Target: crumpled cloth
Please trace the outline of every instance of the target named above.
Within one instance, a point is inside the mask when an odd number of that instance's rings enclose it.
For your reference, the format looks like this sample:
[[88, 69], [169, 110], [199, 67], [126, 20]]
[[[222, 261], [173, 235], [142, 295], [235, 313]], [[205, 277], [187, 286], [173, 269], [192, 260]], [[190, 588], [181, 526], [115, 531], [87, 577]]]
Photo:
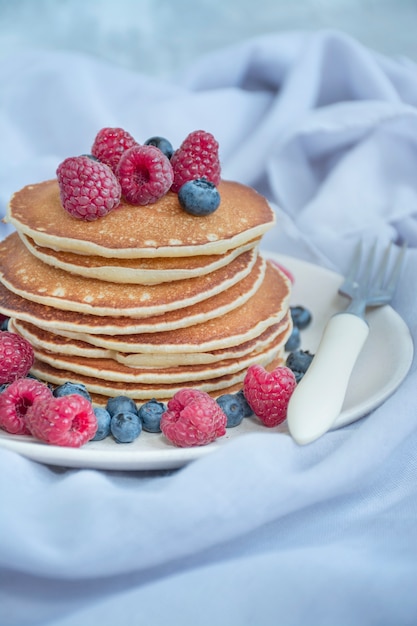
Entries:
[[[243, 437], [179, 470], [136, 472], [102, 471], [49, 467], [0, 448], [0, 623], [4, 626], [160, 626], [306, 626], [414, 625], [417, 621], [417, 443], [416, 360], [405, 380], [384, 404], [352, 425], [330, 432], [309, 446], [298, 446], [288, 435], [267, 431]], [[313, 33], [295, 32], [265, 36], [207, 55], [170, 80], [153, 79], [79, 54], [27, 51], [0, 62], [1, 212], [12, 192], [29, 183], [54, 177], [57, 164], [67, 156], [88, 152], [97, 131], [104, 126], [123, 126], [141, 142], [153, 135], [164, 135], [178, 146], [189, 131], [202, 128], [213, 133], [220, 142], [224, 177], [250, 184], [266, 195], [278, 214], [278, 227], [266, 236], [263, 247], [344, 272], [358, 237], [370, 243], [377, 236], [378, 253], [389, 240], [408, 243], [405, 268], [393, 304], [410, 328], [415, 342], [417, 334], [417, 68], [410, 60], [385, 58], [339, 32], [323, 31]]]

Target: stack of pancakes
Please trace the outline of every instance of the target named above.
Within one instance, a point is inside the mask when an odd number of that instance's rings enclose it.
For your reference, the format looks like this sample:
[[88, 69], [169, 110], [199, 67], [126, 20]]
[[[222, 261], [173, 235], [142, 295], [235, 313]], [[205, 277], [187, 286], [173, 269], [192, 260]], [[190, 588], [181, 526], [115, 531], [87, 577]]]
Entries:
[[274, 223], [274, 214], [265, 199], [248, 186], [224, 180], [218, 185], [222, 204], [212, 215], [201, 217], [189, 215], [180, 207], [177, 195], [170, 192], [153, 205], [133, 206], [124, 202], [105, 217], [90, 222], [74, 219], [61, 206], [57, 181], [53, 180], [26, 187], [13, 195], [6, 218], [17, 230], [0, 244], [0, 311], [11, 318], [9, 329], [28, 339], [34, 348], [36, 358], [32, 373], [40, 379], [55, 385], [70, 381], [83, 383], [90, 392], [95, 403], [103, 406], [109, 397], [124, 395], [142, 403], [152, 398], [167, 400], [182, 387], [194, 387], [216, 396], [240, 388], [248, 366], [257, 362], [271, 369], [281, 363], [285, 344], [292, 330], [289, 308], [290, 282], [274, 264], [264, 260], [258, 252], [260, 238]]

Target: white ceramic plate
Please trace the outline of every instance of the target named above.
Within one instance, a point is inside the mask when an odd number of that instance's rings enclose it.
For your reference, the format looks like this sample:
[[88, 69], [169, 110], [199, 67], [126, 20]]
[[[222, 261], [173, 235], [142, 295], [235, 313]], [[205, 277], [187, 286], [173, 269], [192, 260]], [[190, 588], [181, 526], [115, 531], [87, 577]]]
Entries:
[[[191, 448], [177, 448], [169, 443], [162, 435], [143, 432], [135, 442], [128, 444], [116, 444], [111, 437], [99, 442], [91, 442], [78, 449], [50, 446], [24, 436], [15, 436], [0, 432], [0, 446], [17, 452], [33, 460], [48, 464], [69, 467], [117, 470], [148, 470], [177, 468], [225, 445], [232, 439], [251, 432], [280, 432], [289, 434], [285, 424], [270, 430], [254, 418], [246, 418], [239, 427], [229, 429], [224, 437], [207, 446]], [[389, 305], [369, 312], [370, 334], [352, 375], [342, 411], [333, 428], [339, 428], [364, 416], [388, 398], [398, 387], [408, 372], [413, 356], [413, 343], [409, 330], [398, 314]], [[295, 277], [291, 304], [305, 306], [312, 312], [313, 318], [312, 324], [302, 332], [302, 348], [313, 353], [318, 345], [325, 323], [332, 314], [346, 307], [347, 301], [336, 293], [343, 277], [333, 272], [290, 257], [268, 254], [273, 259], [287, 267]]]

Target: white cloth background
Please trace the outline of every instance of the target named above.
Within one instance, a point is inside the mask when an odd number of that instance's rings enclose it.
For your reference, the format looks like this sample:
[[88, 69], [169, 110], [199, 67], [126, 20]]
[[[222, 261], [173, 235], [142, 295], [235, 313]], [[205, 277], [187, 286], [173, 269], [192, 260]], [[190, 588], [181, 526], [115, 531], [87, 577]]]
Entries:
[[[392, 397], [360, 422], [328, 434], [310, 446], [298, 447], [288, 436], [269, 432], [247, 436], [175, 472], [121, 472], [59, 469], [38, 464], [0, 448], [0, 623], [5, 626], [140, 626], [200, 626], [411, 625], [417, 622], [417, 444], [416, 361], [405, 381]], [[266, 247], [344, 272], [357, 237], [378, 238], [379, 251], [389, 239], [408, 241], [407, 263], [393, 305], [417, 337], [417, 72], [412, 62], [397, 62], [376, 54], [338, 32], [292, 33], [262, 37], [207, 56], [171, 81], [154, 80], [78, 54], [26, 52], [0, 63], [0, 190], [3, 213], [9, 194], [25, 184], [53, 177], [57, 164], [66, 156], [87, 152], [99, 127], [123, 126], [140, 141], [159, 133], [178, 145], [188, 132], [201, 127], [212, 132], [220, 141], [224, 176], [251, 184], [269, 197], [278, 212], [278, 227], [264, 239]]]

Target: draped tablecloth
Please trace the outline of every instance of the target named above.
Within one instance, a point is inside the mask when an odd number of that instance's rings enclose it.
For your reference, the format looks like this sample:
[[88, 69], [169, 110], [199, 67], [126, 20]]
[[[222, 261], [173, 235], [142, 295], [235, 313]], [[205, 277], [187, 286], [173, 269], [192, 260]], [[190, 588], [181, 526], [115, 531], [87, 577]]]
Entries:
[[[176, 471], [125, 472], [58, 468], [37, 463], [0, 447], [0, 623], [4, 626], [157, 626], [175, 626], [409, 625], [417, 623], [417, 431], [416, 361], [402, 384], [384, 404], [356, 423], [329, 433], [309, 446], [297, 446], [288, 435], [267, 430], [241, 437]], [[274, 33], [190, 61], [188, 70], [168, 80], [155, 79], [76, 53], [24, 51], [0, 62], [0, 201], [3, 215], [9, 196], [23, 185], [54, 177], [57, 164], [67, 156], [88, 152], [97, 131], [104, 126], [122, 126], [140, 141], [162, 134], [177, 146], [191, 130], [202, 128], [213, 133], [220, 143], [223, 175], [253, 186], [268, 197], [277, 212], [278, 226], [264, 238], [264, 247], [342, 272], [347, 269], [354, 243], [360, 236], [368, 243], [377, 236], [379, 252], [388, 241], [407, 242], [406, 265], [393, 304], [417, 338], [417, 68], [410, 60], [385, 58], [338, 31]]]

